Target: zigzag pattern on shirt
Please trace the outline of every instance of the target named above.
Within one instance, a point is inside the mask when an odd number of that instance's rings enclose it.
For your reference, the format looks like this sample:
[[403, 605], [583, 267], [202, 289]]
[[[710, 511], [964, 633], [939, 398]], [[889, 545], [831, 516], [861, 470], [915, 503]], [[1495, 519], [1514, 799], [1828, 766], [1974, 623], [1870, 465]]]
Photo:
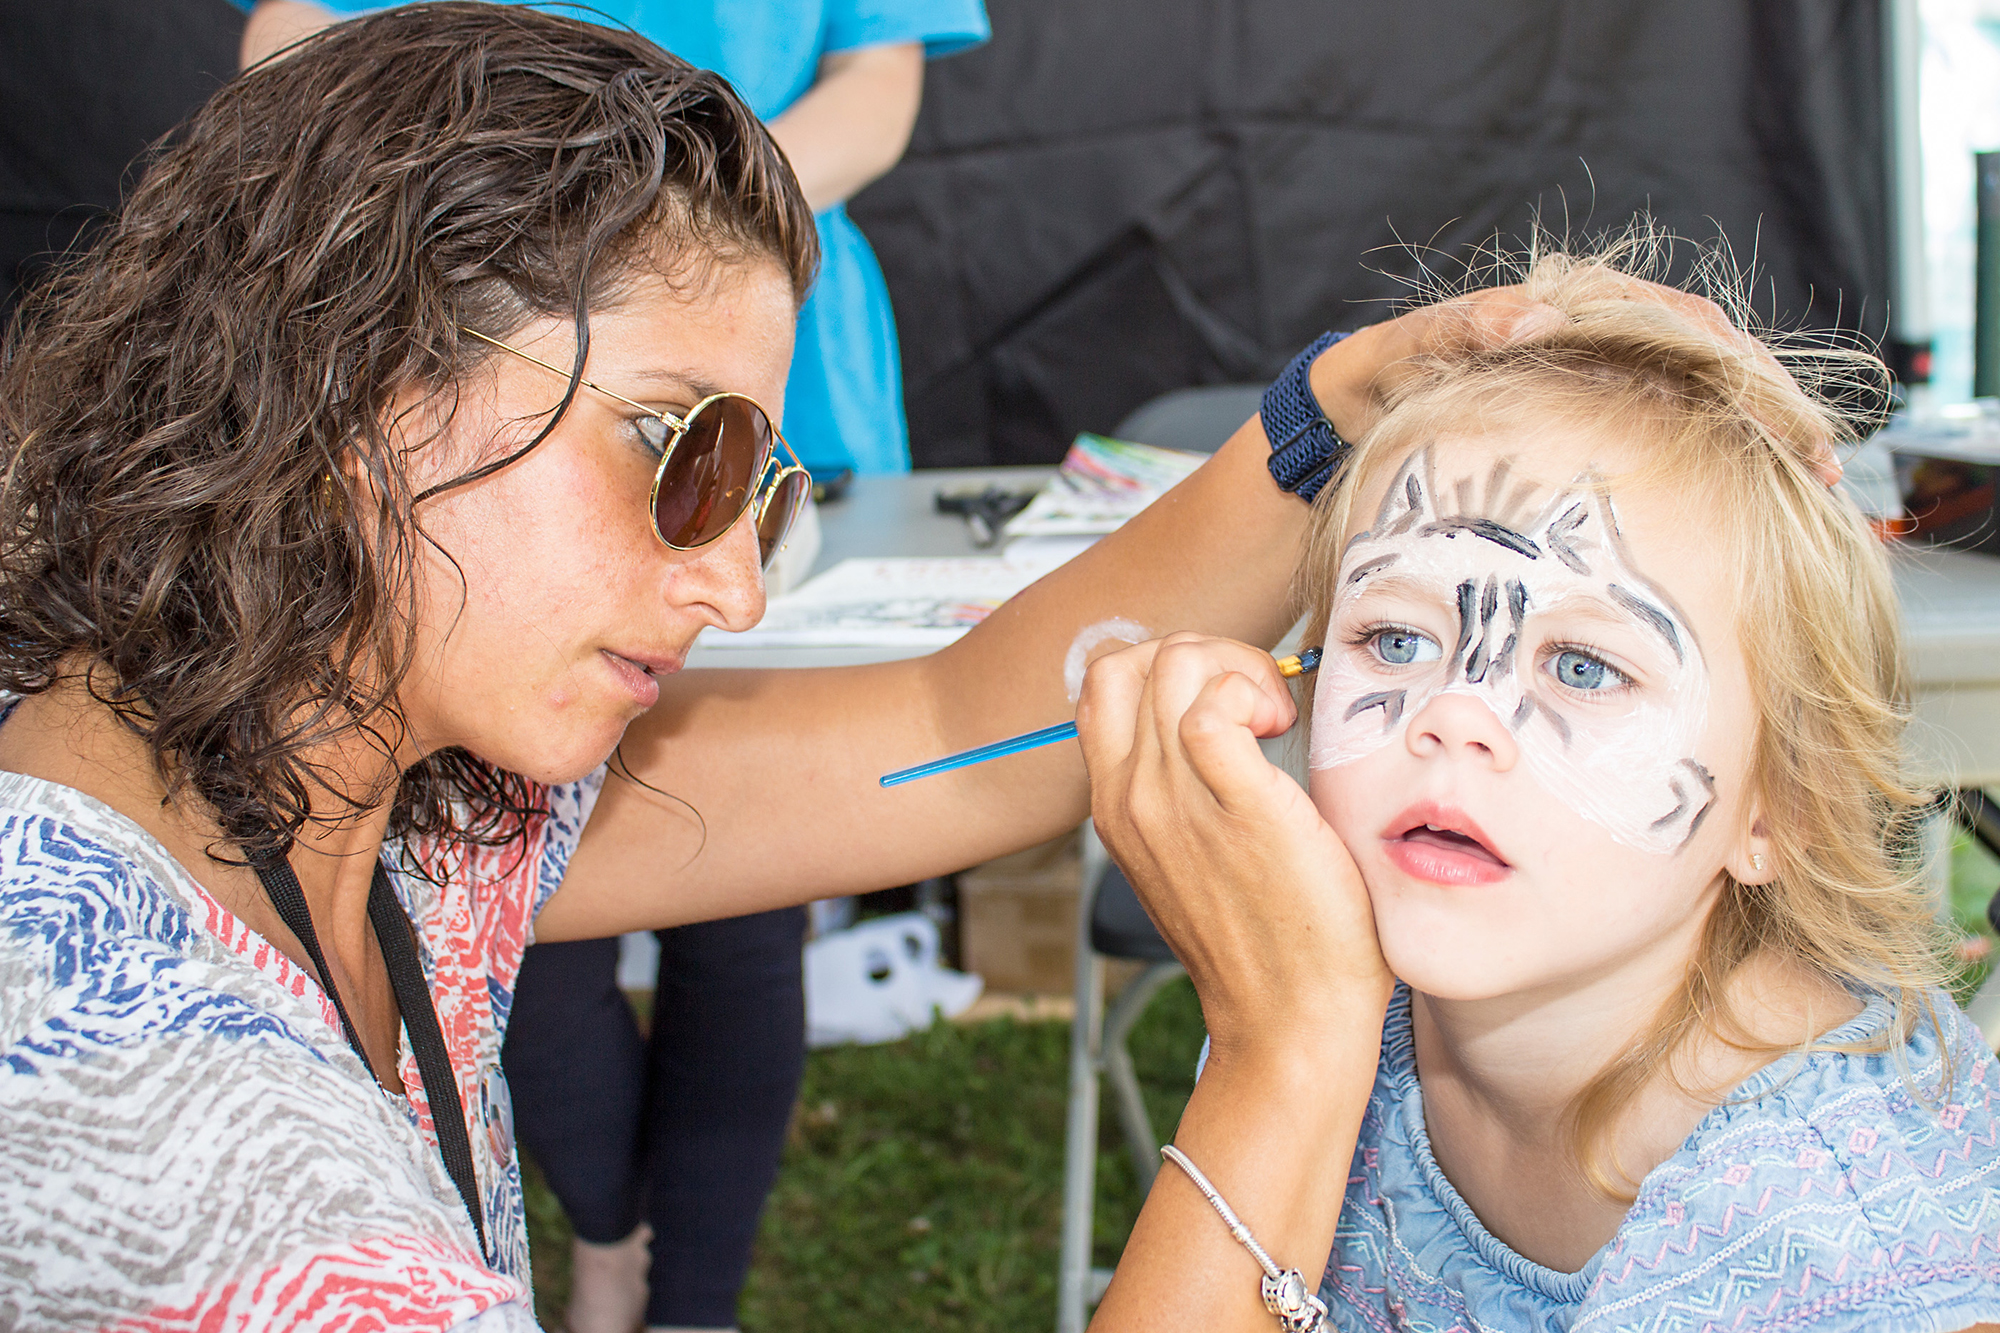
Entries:
[[[1676, 1155], [1649, 1174], [1616, 1237], [1578, 1274], [1558, 1273], [1528, 1262], [1485, 1231], [1431, 1159], [1408, 1033], [1407, 997], [1400, 994], [1385, 1028], [1383, 1059], [1348, 1182], [1347, 1202], [1322, 1290], [1343, 1327], [1372, 1329], [1647, 1330], [1651, 1333], [1733, 1333], [1800, 1328], [1854, 1330], [1930, 1323], [1920, 1312], [1950, 1310], [1951, 1328], [2000, 1317], [2000, 1072], [1977, 1032], [1940, 996], [1958, 1081], [1943, 1105], [1923, 1106], [1908, 1088], [1936, 1088], [1943, 1052], [1924, 1024], [1899, 1055], [1813, 1054], [1797, 1065], [1768, 1068], [1707, 1117]], [[1878, 1001], [1855, 1024], [1888, 1019]]]
[[[78, 792], [0, 773], [0, 1329], [441, 1328], [517, 1302], [527, 1323], [527, 1244], [504, 1083], [498, 1076], [499, 1028], [535, 912], [557, 885], [596, 791], [595, 782], [555, 790], [526, 853], [474, 863], [444, 889], [392, 875], [404, 899], [428, 895], [419, 941], [437, 990], [453, 997], [440, 1012], [468, 1116], [494, 1253], [489, 1268], [417, 1104], [384, 1095], [343, 1040], [333, 1009], [316, 982], [213, 901], [142, 831]], [[406, 1041], [401, 1062], [407, 1086], [420, 1087]]]
[[[368, 1333], [388, 1327], [413, 1331], [450, 1329], [488, 1308], [519, 1299], [520, 1293], [465, 1252], [442, 1249], [425, 1236], [375, 1238], [338, 1251], [317, 1252], [254, 1275], [183, 1305], [161, 1305], [112, 1326], [107, 1333], [204, 1333], [216, 1329], [308, 1328], [329, 1333]], [[439, 1272], [449, 1272], [458, 1280], [442, 1285], [436, 1279]]]

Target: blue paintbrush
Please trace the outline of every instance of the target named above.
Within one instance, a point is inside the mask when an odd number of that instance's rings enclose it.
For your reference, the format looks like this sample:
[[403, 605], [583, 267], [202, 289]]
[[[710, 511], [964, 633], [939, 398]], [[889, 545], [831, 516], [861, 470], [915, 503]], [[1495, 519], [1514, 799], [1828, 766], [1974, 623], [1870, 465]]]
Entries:
[[[1070, 721], [980, 746], [919, 765], [887, 774], [880, 779], [880, 786], [887, 788], [990, 760], [1074, 738], [1077, 734], [1076, 722]], [[1278, 668], [1282, 676], [1293, 677], [1313, 672], [1320, 665], [1321, 649], [1314, 647], [1278, 660]]]

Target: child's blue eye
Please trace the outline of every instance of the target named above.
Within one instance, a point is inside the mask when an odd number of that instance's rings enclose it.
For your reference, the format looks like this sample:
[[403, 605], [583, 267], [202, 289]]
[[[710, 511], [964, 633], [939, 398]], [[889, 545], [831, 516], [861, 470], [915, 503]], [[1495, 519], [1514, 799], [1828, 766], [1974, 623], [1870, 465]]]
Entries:
[[1404, 665], [1438, 660], [1441, 656], [1441, 646], [1429, 637], [1409, 629], [1394, 628], [1378, 631], [1371, 640], [1375, 653], [1383, 662], [1394, 665]]
[[1575, 650], [1563, 650], [1552, 660], [1551, 668], [1555, 676], [1562, 684], [1581, 691], [1594, 691], [1624, 683], [1626, 678], [1613, 667], [1585, 653]]

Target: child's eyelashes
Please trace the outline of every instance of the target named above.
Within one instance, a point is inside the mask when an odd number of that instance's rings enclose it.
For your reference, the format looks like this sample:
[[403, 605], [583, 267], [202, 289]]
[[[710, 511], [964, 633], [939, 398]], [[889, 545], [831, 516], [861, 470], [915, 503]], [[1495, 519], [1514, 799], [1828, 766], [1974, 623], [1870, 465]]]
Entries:
[[[1569, 695], [1606, 700], [1637, 687], [1638, 679], [1631, 672], [1613, 664], [1604, 651], [1578, 643], [1560, 641], [1543, 645], [1538, 653], [1543, 671]], [[1372, 664], [1392, 671], [1438, 663], [1445, 657], [1441, 641], [1433, 634], [1404, 623], [1378, 622], [1355, 628], [1342, 637], [1347, 644], [1362, 651]]]
[[1442, 647], [1435, 639], [1409, 626], [1397, 625], [1376, 625], [1362, 630], [1349, 641], [1366, 647], [1378, 661], [1391, 666], [1406, 666], [1441, 660]]
[[1547, 656], [1545, 669], [1565, 688], [1580, 693], [1612, 693], [1628, 688], [1634, 684], [1633, 678], [1586, 649], [1568, 645], [1555, 645]]

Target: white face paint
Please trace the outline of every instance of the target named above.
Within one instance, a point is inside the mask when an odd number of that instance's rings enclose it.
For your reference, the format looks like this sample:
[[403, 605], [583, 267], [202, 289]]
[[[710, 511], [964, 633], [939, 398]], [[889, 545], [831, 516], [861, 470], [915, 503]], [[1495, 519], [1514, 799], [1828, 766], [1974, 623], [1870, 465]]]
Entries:
[[1714, 799], [1714, 779], [1693, 755], [1706, 727], [1709, 680], [1698, 641], [1671, 599], [1629, 563], [1610, 500], [1585, 478], [1558, 493], [1513, 477], [1503, 458], [1485, 479], [1455, 479], [1449, 499], [1438, 491], [1429, 448], [1416, 451], [1397, 475], [1370, 529], [1352, 538], [1343, 556], [1315, 698], [1309, 763], [1316, 769], [1338, 768], [1403, 740], [1411, 721], [1440, 695], [1478, 698], [1514, 734], [1528, 772], [1550, 795], [1631, 848], [1664, 856], [1691, 840]]
[[1088, 626], [1077, 633], [1065, 656], [1063, 672], [1067, 696], [1072, 705], [1079, 699], [1084, 676], [1092, 651], [1105, 644], [1114, 641], [1129, 645], [1141, 643], [1156, 637], [1147, 627], [1127, 619], [1111, 618]]

